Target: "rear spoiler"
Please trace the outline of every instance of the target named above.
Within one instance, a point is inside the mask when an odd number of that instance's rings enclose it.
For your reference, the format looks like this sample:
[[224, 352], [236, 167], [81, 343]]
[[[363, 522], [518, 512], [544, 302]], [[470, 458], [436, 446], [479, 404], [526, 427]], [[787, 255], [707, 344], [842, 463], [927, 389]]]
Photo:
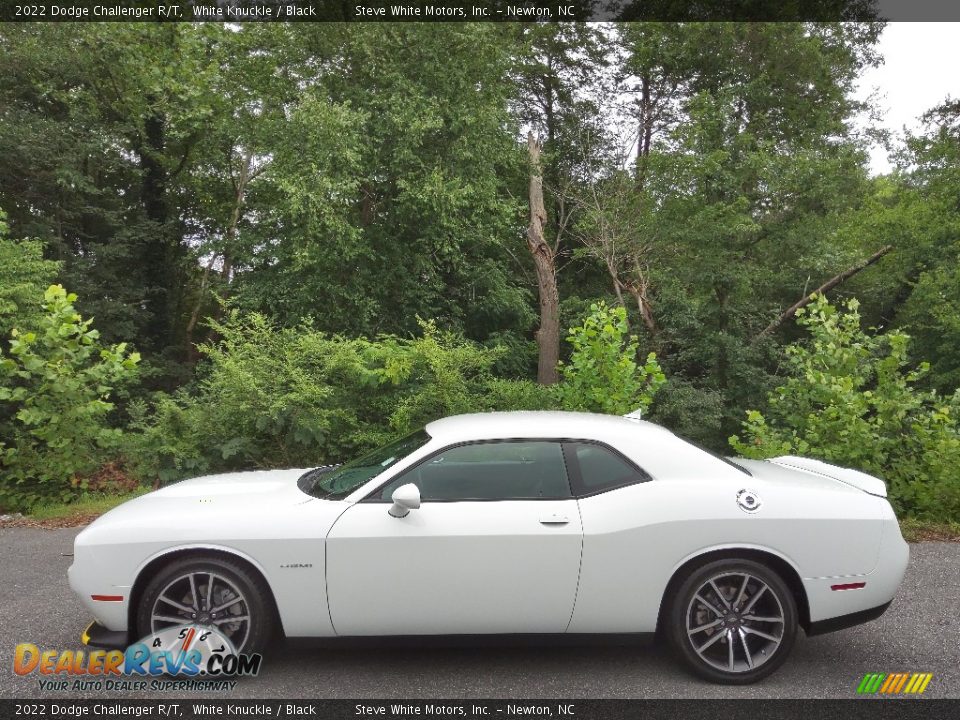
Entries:
[[887, 491], [885, 483], [880, 479], [862, 472], [833, 465], [818, 460], [793, 456], [781, 456], [769, 459], [769, 462], [791, 469], [799, 470], [833, 479], [855, 487], [869, 494], [881, 497], [887, 497]]

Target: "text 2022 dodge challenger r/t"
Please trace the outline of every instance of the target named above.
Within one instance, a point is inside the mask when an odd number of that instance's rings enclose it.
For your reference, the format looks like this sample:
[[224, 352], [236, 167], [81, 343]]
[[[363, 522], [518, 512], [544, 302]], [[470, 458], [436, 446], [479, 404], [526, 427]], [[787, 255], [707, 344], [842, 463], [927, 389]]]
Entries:
[[765, 461], [728, 460], [708, 453], [655, 424], [630, 418], [563, 412], [510, 412], [449, 417], [342, 466], [223, 474], [182, 481], [133, 500], [103, 515], [77, 536], [69, 583], [97, 619], [90, 632], [95, 642], [120, 644], [184, 624], [213, 626], [242, 652], [257, 652], [278, 631], [289, 637], [452, 635], [663, 634], [689, 669], [714, 682], [749, 683], [772, 673], [787, 657], [799, 628], [812, 635], [871, 620], [887, 609], [904, 574], [910, 554], [880, 479], [813, 460], [787, 456]]

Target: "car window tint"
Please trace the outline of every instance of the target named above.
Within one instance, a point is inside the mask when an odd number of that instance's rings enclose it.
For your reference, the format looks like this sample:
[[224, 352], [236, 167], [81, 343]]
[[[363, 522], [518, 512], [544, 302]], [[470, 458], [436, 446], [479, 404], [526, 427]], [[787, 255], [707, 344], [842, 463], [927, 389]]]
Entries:
[[572, 443], [580, 471], [584, 495], [647, 480], [649, 476], [639, 470], [616, 453], [603, 446], [589, 443]]
[[409, 483], [417, 485], [423, 502], [434, 501], [530, 499], [553, 499], [570, 497], [569, 485], [560, 442], [539, 441], [531, 442], [507, 442], [479, 443], [448, 448], [396, 478], [379, 493], [380, 500], [389, 500], [396, 487]]

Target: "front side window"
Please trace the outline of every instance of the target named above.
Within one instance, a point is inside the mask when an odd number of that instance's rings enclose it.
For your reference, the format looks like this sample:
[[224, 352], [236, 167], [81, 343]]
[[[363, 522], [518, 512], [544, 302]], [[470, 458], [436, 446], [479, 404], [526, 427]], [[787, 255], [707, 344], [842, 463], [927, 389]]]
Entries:
[[396, 487], [412, 482], [419, 488], [422, 501], [495, 500], [522, 499], [559, 499], [571, 497], [561, 443], [546, 441], [505, 441], [468, 444], [447, 448], [400, 475], [376, 493], [373, 499], [389, 501]]
[[337, 467], [327, 468], [318, 468], [307, 472], [298, 480], [298, 485], [301, 490], [317, 498], [336, 500], [342, 499], [385, 470], [427, 443], [431, 439], [426, 431], [422, 429]]
[[582, 487], [579, 494], [588, 495], [649, 480], [649, 476], [617, 453], [602, 445], [583, 442], [570, 443], [578, 465]]

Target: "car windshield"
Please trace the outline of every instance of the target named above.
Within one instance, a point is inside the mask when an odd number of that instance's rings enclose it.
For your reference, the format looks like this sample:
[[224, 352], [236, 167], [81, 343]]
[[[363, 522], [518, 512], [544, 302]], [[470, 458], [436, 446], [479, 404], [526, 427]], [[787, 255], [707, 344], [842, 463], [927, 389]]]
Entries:
[[431, 439], [425, 430], [421, 429], [342, 465], [317, 468], [307, 472], [298, 480], [298, 487], [303, 491], [317, 498], [337, 500], [342, 499], [392, 465], [426, 444]]

